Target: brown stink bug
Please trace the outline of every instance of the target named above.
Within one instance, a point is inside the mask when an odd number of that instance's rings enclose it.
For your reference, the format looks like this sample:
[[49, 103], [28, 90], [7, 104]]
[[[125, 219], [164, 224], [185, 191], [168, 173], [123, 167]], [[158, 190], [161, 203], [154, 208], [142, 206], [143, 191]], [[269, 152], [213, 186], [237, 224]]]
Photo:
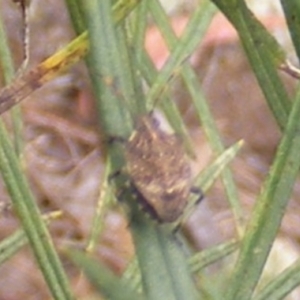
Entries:
[[190, 192], [196, 192], [201, 194], [200, 190], [193, 189], [191, 184], [192, 178], [192, 174], [189, 162], [182, 144], [179, 138], [174, 134], [168, 133], [161, 128], [159, 122], [151, 112], [150, 114], [139, 117], [136, 123], [134, 131], [125, 145], [125, 154], [127, 171], [134, 186], [139, 194], [139, 198], [143, 200], [145, 206], [153, 217], [162, 222], [171, 222], [175, 221], [182, 215], [183, 211], [186, 206]]

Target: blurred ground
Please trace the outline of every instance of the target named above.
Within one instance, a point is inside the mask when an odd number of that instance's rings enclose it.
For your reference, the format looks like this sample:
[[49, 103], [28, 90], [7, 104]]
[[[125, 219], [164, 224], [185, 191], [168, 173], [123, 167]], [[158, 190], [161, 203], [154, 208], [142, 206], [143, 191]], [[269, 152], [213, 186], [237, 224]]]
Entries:
[[[102, 155], [98, 135], [97, 122], [93, 107], [93, 100], [84, 66], [82, 62], [35, 93], [21, 105], [25, 122], [24, 131], [24, 157], [32, 187], [41, 208], [45, 212], [59, 209], [64, 212], [64, 216], [50, 226], [54, 238], [58, 248], [71, 244], [80, 247], [84, 247], [92, 225], [92, 220], [96, 205], [103, 168]], [[235, 32], [221, 16], [217, 16], [203, 44], [191, 59], [216, 120], [225, 144], [229, 146], [240, 139], [245, 139], [245, 147], [231, 166], [238, 186], [245, 217], [249, 216], [257, 194], [266, 175], [280, 137], [280, 132], [267, 107], [238, 42]], [[34, 66], [69, 42], [74, 37], [66, 10], [61, 1], [47, 0], [47, 5], [43, 5], [40, 1], [33, 0], [30, 9], [30, 66]], [[200, 250], [221, 242], [235, 235], [233, 221], [221, 183], [217, 182], [206, 198], [197, 208], [187, 225], [190, 239]], [[13, 300], [23, 298], [30, 299], [47, 299], [48, 295], [41, 274], [38, 272], [29, 250], [25, 248], [2, 266], [0, 274], [0, 299]], [[133, 251], [124, 220], [117, 211], [107, 214], [105, 231], [96, 251], [100, 258], [119, 272], [124, 268]], [[299, 253], [299, 221], [300, 210], [299, 199], [300, 187], [298, 183], [282, 226], [278, 241], [279, 253], [284, 249], [285, 255], [272, 259], [272, 266], [276, 271], [292, 261]], [[193, 166], [196, 172], [200, 170], [211, 161], [212, 155], [182, 86], [178, 79], [174, 94], [189, 127], [194, 141], [197, 158]], [[18, 8], [10, 1], [0, 1], [0, 12], [5, 21], [6, 28], [15, 57], [16, 69], [22, 62], [22, 48], [20, 37], [22, 25]], [[282, 19], [272, 7], [268, 14], [266, 9], [261, 15], [265, 24], [284, 45], [287, 50], [290, 46]], [[167, 54], [154, 28], [149, 28], [147, 46], [158, 67], [162, 66]], [[93, 293], [89, 286], [65, 260], [77, 298], [87, 299]], [[13, 212], [6, 211], [0, 220], [0, 240], [9, 235], [18, 225]], [[174, 28], [179, 32], [183, 29], [187, 19], [187, 8], [175, 15], [172, 20]], [[294, 81], [283, 74], [289, 91], [293, 93]], [[9, 200], [1, 183], [1, 201], [8, 204]], [[9, 126], [9, 117], [5, 116]]]

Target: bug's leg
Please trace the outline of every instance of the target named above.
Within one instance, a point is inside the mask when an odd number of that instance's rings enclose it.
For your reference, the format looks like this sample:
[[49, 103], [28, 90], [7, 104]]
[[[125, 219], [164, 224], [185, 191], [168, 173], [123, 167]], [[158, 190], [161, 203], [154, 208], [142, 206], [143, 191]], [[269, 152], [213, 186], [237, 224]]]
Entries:
[[[195, 202], [192, 207], [193, 207], [198, 204], [204, 199], [204, 195], [201, 189], [197, 187], [193, 186], [190, 189], [190, 193], [197, 195], [199, 196]], [[182, 223], [182, 219], [181, 221], [176, 222], [174, 227], [173, 230], [174, 235], [176, 235], [181, 227]], [[188, 211], [189, 212], [191, 212], [191, 206]]]
[[108, 182], [111, 183], [112, 181], [112, 180], [121, 175], [122, 171], [120, 170], [118, 170], [112, 173], [108, 176]]
[[[120, 186], [116, 192], [116, 199], [121, 202], [127, 189], [130, 188], [131, 188], [131, 183], [129, 179], [125, 179], [121, 188]], [[119, 169], [112, 173], [108, 176], [108, 183], [110, 184], [114, 184], [113, 181], [116, 180], [120, 180], [117, 178], [120, 178], [122, 180], [121, 178], [127, 175], [124, 169]]]
[[107, 137], [106, 140], [107, 143], [110, 144], [117, 142], [117, 143], [124, 144], [127, 142], [127, 139], [123, 138], [125, 137], [117, 136], [110, 136], [112, 137]]
[[190, 192], [196, 195], [198, 195], [198, 199], [196, 200], [195, 204], [199, 204], [201, 201], [202, 200], [204, 199], [204, 195], [201, 189], [197, 187], [193, 187], [195, 186], [191, 187]]
[[[120, 169], [115, 171], [108, 176], [108, 182], [111, 183], [112, 183], [112, 181], [118, 177], [124, 175], [122, 174], [127, 173], [122, 169]], [[126, 139], [122, 137], [108, 137], [105, 139], [107, 144], [111, 144], [116, 142], [124, 144], [126, 141]]]

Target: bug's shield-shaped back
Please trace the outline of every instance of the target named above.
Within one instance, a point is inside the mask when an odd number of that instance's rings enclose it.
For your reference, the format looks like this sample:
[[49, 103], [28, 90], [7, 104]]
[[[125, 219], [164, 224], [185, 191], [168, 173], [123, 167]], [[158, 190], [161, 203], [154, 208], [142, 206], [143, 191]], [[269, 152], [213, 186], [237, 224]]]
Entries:
[[135, 187], [141, 195], [146, 207], [150, 209], [150, 213], [161, 222], [172, 222], [179, 218], [183, 212], [187, 202], [191, 187], [191, 178], [192, 176], [189, 162], [184, 150], [182, 143], [176, 135], [167, 133], [161, 129], [157, 120], [151, 115], [146, 115], [139, 118], [136, 125], [135, 130], [126, 144], [125, 154], [127, 163], [127, 171]]

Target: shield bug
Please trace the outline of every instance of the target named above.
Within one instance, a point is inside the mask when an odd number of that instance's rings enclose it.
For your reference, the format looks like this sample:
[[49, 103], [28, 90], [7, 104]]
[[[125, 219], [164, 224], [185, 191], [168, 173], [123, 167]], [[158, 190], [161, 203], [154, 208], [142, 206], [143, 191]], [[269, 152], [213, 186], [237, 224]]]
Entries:
[[[178, 136], [167, 132], [162, 129], [158, 120], [152, 113], [142, 116], [137, 119], [134, 131], [125, 145], [125, 154], [127, 171], [132, 182], [138, 193], [138, 198], [142, 200], [145, 208], [149, 211], [152, 216], [162, 222], [171, 222], [175, 221], [182, 215], [183, 211], [186, 206], [190, 192], [195, 192], [191, 185], [192, 177], [191, 168], [182, 143]], [[200, 189], [196, 192], [202, 196]]]

